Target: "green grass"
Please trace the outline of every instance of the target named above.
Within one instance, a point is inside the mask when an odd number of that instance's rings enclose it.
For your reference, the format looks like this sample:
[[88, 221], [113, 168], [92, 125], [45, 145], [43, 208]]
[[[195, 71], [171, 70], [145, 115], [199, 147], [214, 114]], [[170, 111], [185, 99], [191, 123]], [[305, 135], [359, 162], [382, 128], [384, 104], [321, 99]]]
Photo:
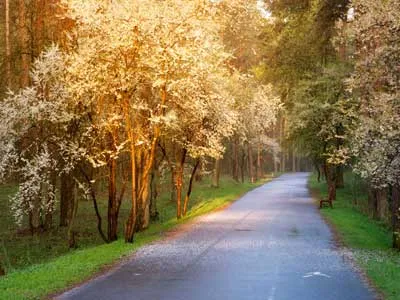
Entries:
[[[384, 295], [386, 299], [391, 300], [400, 299], [400, 253], [391, 249], [392, 241], [392, 233], [380, 222], [374, 221], [364, 214], [359, 209], [355, 207], [355, 201], [359, 205], [367, 202], [367, 196], [362, 188], [355, 195], [354, 175], [347, 173], [345, 180], [346, 188], [337, 190], [337, 199], [334, 203], [334, 209], [325, 208], [321, 210], [322, 215], [332, 224], [338, 234], [343, 245], [352, 249], [357, 263], [364, 270], [371, 281]], [[314, 175], [310, 177], [309, 184], [311, 189], [323, 197], [327, 197], [327, 189], [325, 181], [318, 183]]]
[[[10, 186], [0, 187], [0, 233], [2, 241], [0, 248], [0, 258], [9, 273], [0, 279], [0, 299], [40, 299], [74, 284], [84, 281], [107, 266], [130, 254], [143, 245], [160, 238], [161, 233], [181, 223], [187, 222], [197, 216], [210, 212], [235, 200], [243, 194], [272, 178], [269, 177], [262, 181], [254, 184], [249, 183], [239, 184], [228, 178], [222, 178], [220, 188], [212, 188], [208, 179], [196, 184], [189, 207], [188, 215], [178, 222], [175, 217], [175, 205], [169, 200], [167, 187], [163, 189], [159, 202], [160, 221], [151, 225], [149, 229], [136, 235], [134, 244], [125, 244], [122, 239], [111, 244], [104, 244], [99, 237], [96, 228], [95, 216], [90, 202], [80, 201], [76, 228], [79, 232], [78, 241], [79, 249], [71, 251], [67, 246], [65, 230], [55, 226], [54, 230], [49, 233], [39, 236], [31, 236], [25, 233], [16, 233], [14, 221], [10, 215], [7, 197], [15, 191], [15, 187]], [[120, 236], [122, 236], [122, 225], [128, 213], [130, 201], [126, 201], [121, 208], [120, 223]], [[100, 201], [101, 214], [106, 215], [106, 201]]]

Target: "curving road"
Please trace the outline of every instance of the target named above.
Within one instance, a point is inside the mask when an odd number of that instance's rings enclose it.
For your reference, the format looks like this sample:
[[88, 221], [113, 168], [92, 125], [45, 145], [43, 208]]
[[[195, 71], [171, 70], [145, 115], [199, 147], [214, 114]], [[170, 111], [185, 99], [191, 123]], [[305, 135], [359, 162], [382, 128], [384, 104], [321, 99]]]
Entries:
[[288, 299], [303, 300], [321, 299], [328, 300], [367, 300], [375, 298], [375, 294], [370, 290], [335, 247], [331, 231], [321, 218], [309, 194], [306, 184], [308, 173], [296, 173], [282, 176], [265, 185], [250, 192], [228, 208], [200, 218], [193, 223], [181, 227], [162, 240], [144, 247], [135, 254], [130, 261], [107, 274], [60, 296], [59, 299], [108, 299], [151, 300], [162, 299], [181, 300], [196, 299], [225, 299], [284, 300]]

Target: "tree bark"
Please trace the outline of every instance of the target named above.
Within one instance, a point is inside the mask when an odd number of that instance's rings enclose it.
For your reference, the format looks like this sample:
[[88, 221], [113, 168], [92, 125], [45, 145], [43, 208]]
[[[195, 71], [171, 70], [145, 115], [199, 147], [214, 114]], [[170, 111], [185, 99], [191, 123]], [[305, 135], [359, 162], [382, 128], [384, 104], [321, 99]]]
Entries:
[[[280, 123], [280, 144], [282, 147], [283, 143], [284, 137], [285, 124], [285, 120], [283, 116], [281, 116]], [[281, 156], [281, 162], [280, 164], [281, 168], [281, 172], [285, 172], [286, 170], [286, 154], [284, 149], [282, 149]]]
[[29, 85], [29, 66], [30, 62], [29, 55], [29, 43], [28, 30], [26, 22], [27, 19], [26, 14], [25, 0], [19, 0], [18, 3], [19, 32], [19, 36], [21, 56], [21, 69], [20, 83], [21, 87], [25, 87]]
[[176, 169], [175, 176], [175, 184], [177, 193], [176, 194], [176, 214], [178, 220], [182, 217], [182, 207], [181, 203], [182, 197], [183, 175], [184, 170], [184, 166], [186, 158], [187, 150], [183, 148], [180, 158], [180, 160]]
[[294, 148], [292, 150], [292, 172], [296, 172], [296, 156]]
[[[90, 194], [93, 204], [97, 219], [97, 228], [100, 235], [104, 241], [104, 242], [108, 243], [109, 242], [106, 236], [103, 231], [102, 226], [102, 218], [99, 211], [97, 201], [96, 195], [95, 191], [93, 187], [92, 180], [86, 173], [84, 169], [81, 166], [80, 171], [81, 173], [84, 177], [88, 185], [90, 190]], [[74, 207], [77, 205], [76, 193], [75, 195], [75, 204], [73, 209], [74, 211], [78, 208]], [[71, 219], [72, 220], [73, 216]]]
[[150, 179], [150, 218], [153, 222], [159, 219], [159, 213], [157, 207], [157, 201], [159, 193], [158, 190], [158, 181], [159, 175], [158, 166], [158, 162], [156, 159], [153, 166], [153, 168]]
[[212, 187], [218, 188], [219, 187], [220, 171], [220, 161], [219, 159], [215, 159], [214, 169], [213, 173], [212, 182]]
[[314, 167], [317, 172], [317, 181], [320, 182], [321, 180], [321, 174], [320, 167], [317, 161], [315, 159], [314, 163]]
[[187, 193], [185, 197], [183, 209], [183, 216], [186, 216], [187, 212], [188, 205], [192, 190], [194, 178], [197, 170], [200, 163], [200, 159], [197, 159], [192, 171], [191, 176], [189, 182]]
[[249, 181], [252, 183], [254, 183], [255, 180], [254, 176], [253, 161], [253, 157], [252, 148], [250, 143], [248, 143], [248, 161], [249, 177]]
[[5, 31], [6, 39], [6, 78], [7, 86], [10, 90], [12, 88], [11, 85], [11, 55], [10, 34], [10, 15], [9, 0], [5, 0], [5, 23], [6, 29], [5, 27], [6, 33]]
[[369, 188], [368, 191], [368, 210], [370, 215], [373, 219], [377, 219], [378, 204], [377, 197], [377, 190], [374, 188]]
[[131, 128], [129, 131], [129, 136], [131, 140], [130, 145], [130, 150], [131, 172], [131, 207], [130, 214], [126, 223], [125, 228], [125, 242], [133, 243], [135, 224], [136, 226], [137, 206], [137, 181], [136, 176], [137, 178], [136, 167], [136, 149], [135, 144], [133, 140], [133, 134]]
[[241, 160], [240, 165], [241, 181], [243, 183], [244, 183], [245, 173], [245, 151], [246, 150], [242, 149]]
[[392, 216], [393, 236], [393, 248], [400, 250], [400, 191], [398, 187], [393, 187], [392, 190]]
[[60, 220], [59, 227], [67, 227], [71, 219], [74, 201], [75, 201], [74, 196], [74, 191], [73, 193], [75, 183], [73, 178], [71, 174], [61, 174], [60, 191]]
[[239, 182], [239, 169], [238, 154], [238, 150], [239, 146], [238, 143], [238, 139], [235, 135], [233, 145], [233, 179], [237, 182]]
[[34, 29], [35, 45], [35, 51], [32, 51], [32, 57], [33, 59], [37, 56], [43, 51], [43, 47], [45, 42], [45, 37], [44, 18], [46, 11], [46, 4], [45, 0], [36, 0], [35, 3], [35, 12], [36, 16]]
[[261, 179], [263, 176], [262, 164], [261, 149], [260, 143], [258, 143], [257, 148], [257, 168], [256, 177], [256, 181]]
[[50, 179], [50, 185], [46, 187], [47, 191], [45, 195], [46, 195], [47, 201], [44, 224], [44, 228], [45, 230], [49, 230], [52, 228], [53, 224], [53, 213], [55, 209], [55, 203], [56, 203], [55, 199], [56, 195], [56, 191], [57, 177], [55, 172], [52, 172]]
[[328, 192], [328, 200], [331, 201], [335, 201], [336, 199], [336, 167], [334, 166], [332, 166], [326, 163], [327, 167], [327, 174]]
[[117, 240], [117, 225], [118, 221], [117, 210], [117, 200], [116, 177], [116, 160], [111, 157], [108, 163], [109, 172], [108, 187], [108, 241], [111, 242]]
[[[78, 247], [77, 246], [76, 235], [76, 231], [73, 230], [73, 227], [75, 219], [77, 214], [78, 208], [78, 203], [77, 189], [75, 184], [73, 192], [74, 194], [73, 198], [75, 202], [71, 205], [72, 207], [70, 221], [68, 225], [68, 229], [67, 233], [68, 237], [68, 244], [70, 249]], [[105, 238], [105, 237], [101, 230], [100, 233], [102, 236], [104, 240]]]
[[344, 173], [343, 166], [337, 166], [337, 171], [336, 169], [337, 174], [336, 179], [336, 188], [344, 188]]
[[388, 221], [388, 212], [389, 212], [387, 196], [387, 189], [380, 189], [376, 191], [377, 203], [377, 218], [383, 221]]

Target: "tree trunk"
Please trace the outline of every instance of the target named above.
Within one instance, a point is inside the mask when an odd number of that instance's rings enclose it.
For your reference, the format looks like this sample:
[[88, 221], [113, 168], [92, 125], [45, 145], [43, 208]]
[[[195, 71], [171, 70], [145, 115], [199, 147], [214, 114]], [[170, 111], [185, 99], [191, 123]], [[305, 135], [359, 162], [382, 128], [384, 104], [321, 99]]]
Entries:
[[257, 164], [256, 181], [261, 179], [263, 177], [262, 162], [261, 151], [261, 147], [259, 143], [257, 146]]
[[336, 179], [336, 188], [344, 188], [344, 173], [343, 166], [337, 166], [337, 171], [336, 169], [337, 174]]
[[5, 0], [5, 27], [6, 33], [5, 31], [6, 39], [6, 78], [7, 86], [9, 89], [13, 88], [11, 86], [11, 55], [10, 34], [10, 17], [9, 0]]
[[[76, 233], [73, 228], [74, 222], [77, 214], [78, 206], [79, 201], [78, 203], [77, 189], [75, 184], [74, 186], [73, 194], [74, 203], [71, 204], [72, 208], [70, 221], [68, 225], [68, 233], [67, 231], [68, 239], [68, 244], [70, 249], [75, 248], [77, 248]], [[102, 235], [103, 239], [105, 239], [104, 235], [101, 230], [100, 234]]]
[[322, 173], [324, 178], [327, 183], [328, 181], [328, 167], [326, 162], [324, 162], [322, 166], [322, 171], [323, 171]]
[[245, 152], [243, 148], [242, 150], [241, 161], [240, 165], [241, 181], [243, 183], [244, 183], [245, 171]]
[[130, 149], [131, 171], [131, 207], [130, 214], [126, 223], [125, 228], [125, 242], [132, 243], [133, 241], [136, 222], [137, 210], [137, 184], [136, 186], [137, 181], [136, 176], [137, 178], [136, 169], [136, 148], [135, 144], [133, 140], [133, 135], [132, 130], [129, 130], [129, 136], [131, 140], [130, 145]]
[[35, 47], [35, 51], [32, 51], [32, 57], [33, 59], [39, 55], [43, 50], [43, 47], [45, 42], [44, 38], [45, 34], [44, 22], [44, 18], [46, 11], [46, 5], [45, 0], [36, 0], [35, 3], [35, 10], [36, 18], [34, 27]]
[[40, 209], [40, 197], [41, 196], [37, 197], [33, 200], [32, 207], [29, 214], [29, 222], [31, 233], [34, 234], [39, 233], [42, 223], [41, 224]]
[[302, 158], [301, 156], [297, 156], [296, 162], [297, 160], [296, 168], [297, 172], [302, 172]]
[[317, 161], [315, 161], [314, 164], [315, 169], [317, 172], [317, 181], [320, 182], [321, 180], [321, 174], [320, 167]]
[[336, 199], [336, 168], [335, 166], [331, 166], [327, 164], [327, 174], [328, 192], [328, 200], [331, 201], [335, 201]]
[[239, 169], [238, 154], [238, 150], [239, 146], [238, 143], [238, 139], [235, 135], [233, 145], [233, 179], [237, 182], [239, 182]]
[[296, 156], [295, 151], [296, 150], [292, 149], [292, 172], [296, 172]]
[[19, 36], [21, 56], [21, 64], [22, 72], [20, 77], [21, 81], [20, 80], [21, 87], [25, 87], [29, 85], [29, 66], [30, 62], [29, 57], [29, 45], [28, 28], [26, 22], [27, 18], [26, 13], [25, 0], [19, 0], [18, 3], [19, 31]]
[[182, 207], [181, 203], [182, 197], [183, 175], [184, 170], [184, 166], [186, 158], [187, 150], [183, 148], [181, 155], [179, 163], [176, 169], [175, 176], [175, 184], [177, 193], [176, 194], [176, 214], [178, 220], [182, 217]]
[[218, 188], [219, 187], [220, 169], [220, 161], [219, 159], [215, 159], [215, 163], [214, 168], [212, 180], [212, 187]]
[[197, 159], [197, 160], [193, 169], [191, 175], [189, 182], [188, 190], [186, 195], [185, 197], [183, 211], [183, 215], [186, 216], [187, 212], [188, 205], [192, 190], [193, 185], [193, 181], [197, 170], [200, 163], [200, 159]]
[[203, 170], [203, 160], [200, 160], [200, 163], [198, 169], [201, 171], [196, 172], [195, 177], [195, 181], [197, 182], [201, 182], [203, 178], [201, 170]]
[[[109, 242], [106, 236], [103, 231], [102, 226], [102, 218], [99, 211], [95, 191], [93, 187], [92, 180], [85, 171], [85, 169], [81, 168], [80, 167], [80, 172], [84, 177], [88, 186], [89, 186], [90, 194], [93, 204], [97, 219], [97, 228], [100, 235], [104, 241], [104, 242], [108, 243]], [[73, 209], [74, 212], [77, 208], [77, 206], [76, 208], [78, 201], [76, 193], [75, 196], [75, 203]], [[73, 217], [73, 215], [72, 214], [71, 221]], [[68, 225], [71, 226], [71, 224]]]
[[50, 230], [53, 225], [53, 213], [55, 209], [56, 197], [56, 188], [57, 180], [56, 173], [52, 172], [50, 180], [50, 185], [46, 187], [47, 191], [45, 194], [47, 199], [45, 216], [44, 225], [45, 230]]
[[400, 192], [398, 188], [399, 187], [393, 187], [392, 190], [392, 216], [393, 236], [393, 248], [400, 250]]
[[389, 211], [388, 206], [387, 193], [387, 189], [380, 189], [376, 191], [377, 205], [377, 218], [383, 221], [388, 221], [388, 213]]
[[159, 179], [158, 163], [156, 159], [155, 161], [151, 175], [150, 182], [150, 218], [153, 222], [159, 219], [159, 213], [157, 207], [157, 201], [159, 193], [158, 190], [158, 177]]
[[[280, 125], [280, 144], [282, 147], [284, 139], [285, 121], [284, 117], [282, 115]], [[282, 149], [281, 156], [281, 160], [280, 164], [281, 168], [281, 172], [285, 172], [286, 170], [286, 154], [284, 149]]]
[[249, 177], [249, 181], [252, 183], [254, 183], [255, 179], [254, 177], [253, 162], [253, 157], [252, 148], [249, 142], [248, 145], [248, 161]]
[[368, 209], [369, 213], [373, 219], [377, 219], [378, 204], [377, 197], [377, 190], [373, 188], [369, 188], [368, 191]]
[[117, 240], [117, 218], [118, 220], [117, 211], [117, 201], [116, 178], [116, 160], [111, 157], [108, 163], [109, 170], [108, 191], [108, 241], [111, 242]]
[[60, 222], [59, 227], [67, 227], [71, 219], [73, 209], [73, 205], [75, 200], [73, 191], [75, 183], [73, 178], [71, 174], [61, 174], [60, 191]]

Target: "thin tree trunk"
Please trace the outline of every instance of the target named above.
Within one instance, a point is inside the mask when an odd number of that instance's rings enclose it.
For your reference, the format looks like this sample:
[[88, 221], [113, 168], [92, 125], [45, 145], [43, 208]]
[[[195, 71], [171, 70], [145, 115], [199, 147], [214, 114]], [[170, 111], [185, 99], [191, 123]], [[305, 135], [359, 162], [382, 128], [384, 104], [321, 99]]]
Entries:
[[337, 171], [336, 169], [337, 174], [336, 179], [336, 188], [344, 188], [344, 173], [343, 166], [337, 166]]
[[392, 216], [393, 236], [393, 248], [400, 250], [400, 192], [398, 188], [399, 187], [393, 187], [392, 190]]
[[328, 190], [328, 199], [329, 201], [333, 201], [336, 200], [336, 167], [334, 166], [329, 166], [328, 164], [327, 168], [328, 168], [327, 172]]
[[[32, 205], [32, 209], [30, 210], [29, 217], [29, 222], [31, 233], [34, 234], [39, 233], [42, 223], [41, 224], [40, 211], [40, 196], [34, 199]], [[42, 188], [43, 187], [39, 188], [42, 189]]]
[[30, 65], [29, 56], [29, 49], [28, 42], [29, 44], [28, 31], [26, 20], [27, 20], [26, 13], [25, 0], [18, 0], [19, 24], [19, 37], [20, 43], [21, 59], [21, 63], [22, 73], [20, 78], [21, 80], [21, 87], [25, 87], [29, 85], [29, 63]]
[[374, 188], [369, 188], [368, 191], [368, 211], [370, 215], [373, 219], [377, 219], [378, 204], [377, 199], [377, 190]]
[[[83, 168], [81, 168], [80, 171], [84, 177], [88, 185], [90, 190], [90, 194], [93, 204], [97, 219], [97, 228], [100, 235], [104, 241], [104, 242], [109, 243], [108, 239], [107, 238], [102, 229], [102, 220], [98, 207], [95, 191], [93, 187], [91, 178], [87, 175]], [[75, 203], [77, 203], [77, 197], [75, 197]], [[74, 210], [78, 209], [74, 205]]]
[[183, 175], [184, 170], [184, 166], [186, 158], [187, 150], [183, 148], [180, 158], [180, 160], [175, 173], [175, 184], [177, 193], [176, 194], [176, 214], [178, 220], [182, 217], [182, 207], [181, 203], [182, 197]]
[[238, 139], [235, 135], [233, 145], [233, 179], [237, 182], [239, 182], [239, 170], [238, 153], [238, 147], [239, 147], [238, 143]]
[[241, 181], [243, 184], [244, 182], [245, 172], [244, 168], [245, 170], [245, 152], [243, 148], [242, 150], [241, 161], [240, 165]]
[[387, 193], [387, 189], [383, 189], [383, 188], [376, 191], [377, 205], [377, 218], [380, 220], [385, 221], [389, 220], [387, 219], [388, 213], [388, 206]]
[[297, 157], [297, 166], [296, 168], [298, 172], [302, 172], [302, 157], [298, 156]]
[[10, 35], [10, 15], [9, 0], [5, 0], [5, 18], [6, 25], [5, 23], [6, 29], [6, 56], [6, 66], [7, 86], [10, 90], [11, 88], [11, 54]]
[[158, 162], [156, 159], [154, 164], [150, 179], [150, 217], [152, 221], [154, 221], [158, 220], [159, 216], [159, 214], [157, 208], [157, 201], [159, 192], [158, 191], [158, 179], [159, 175], [158, 166]]
[[46, 10], [46, 5], [45, 0], [36, 0], [35, 3], [35, 12], [36, 16], [35, 25], [34, 32], [35, 30], [35, 51], [32, 51], [32, 57], [33, 59], [43, 51], [44, 39], [45, 28], [44, 27], [44, 17]]
[[[284, 137], [285, 124], [285, 120], [283, 116], [281, 116], [280, 129], [280, 144], [282, 147], [283, 143]], [[286, 154], [284, 149], [282, 149], [281, 156], [281, 161], [280, 165], [281, 167], [281, 171], [282, 173], [286, 171]]]
[[196, 172], [200, 163], [200, 159], [197, 159], [197, 160], [193, 169], [191, 175], [189, 182], [188, 190], [186, 195], [185, 197], [183, 209], [183, 216], [186, 216], [187, 212], [188, 205], [192, 190], [193, 185], [193, 181], [195, 177]]
[[296, 172], [296, 156], [294, 148], [292, 150], [292, 172]]
[[136, 184], [137, 182], [136, 175], [137, 177], [136, 170], [136, 149], [135, 144], [133, 140], [133, 136], [132, 129], [129, 130], [130, 133], [129, 136], [131, 140], [130, 144], [131, 148], [130, 149], [131, 171], [131, 207], [130, 214], [126, 223], [125, 230], [125, 242], [133, 243], [135, 224], [136, 226], [137, 206], [137, 188]]
[[257, 148], [257, 162], [256, 181], [262, 178], [263, 176], [262, 165], [261, 148], [260, 143], [258, 143]]
[[108, 165], [109, 169], [108, 192], [108, 241], [111, 242], [117, 240], [117, 201], [116, 178], [116, 159], [110, 158]]
[[55, 172], [52, 172], [50, 180], [50, 186], [47, 187], [47, 193], [45, 194], [47, 198], [47, 202], [45, 216], [44, 226], [45, 230], [50, 230], [53, 225], [53, 214], [55, 206], [56, 188], [57, 179], [56, 174]]
[[[74, 196], [73, 195], [74, 203], [71, 204], [72, 208], [71, 216], [70, 221], [68, 225], [68, 229], [67, 233], [68, 239], [68, 244], [70, 249], [75, 248], [77, 247], [76, 234], [76, 233], [73, 229], [74, 222], [77, 214], [78, 208], [78, 200], [76, 184], [74, 184], [73, 192]], [[104, 240], [105, 237], [101, 230], [100, 234], [101, 234]]]
[[250, 143], [248, 143], [248, 161], [249, 177], [249, 181], [252, 183], [254, 183], [254, 178], [253, 161], [253, 157], [252, 148]]
[[317, 172], [317, 181], [320, 182], [321, 180], [321, 173], [319, 164], [316, 162], [314, 163], [315, 169]]
[[72, 211], [71, 209], [75, 200], [73, 197], [74, 197], [73, 189], [74, 185], [74, 181], [71, 175], [69, 174], [63, 174], [61, 175], [60, 190], [60, 221], [59, 225], [60, 227], [64, 227], [68, 226], [69, 223], [72, 215]]
[[218, 188], [219, 187], [220, 171], [220, 161], [219, 159], [215, 159], [214, 169], [213, 173], [212, 182], [212, 187]]

